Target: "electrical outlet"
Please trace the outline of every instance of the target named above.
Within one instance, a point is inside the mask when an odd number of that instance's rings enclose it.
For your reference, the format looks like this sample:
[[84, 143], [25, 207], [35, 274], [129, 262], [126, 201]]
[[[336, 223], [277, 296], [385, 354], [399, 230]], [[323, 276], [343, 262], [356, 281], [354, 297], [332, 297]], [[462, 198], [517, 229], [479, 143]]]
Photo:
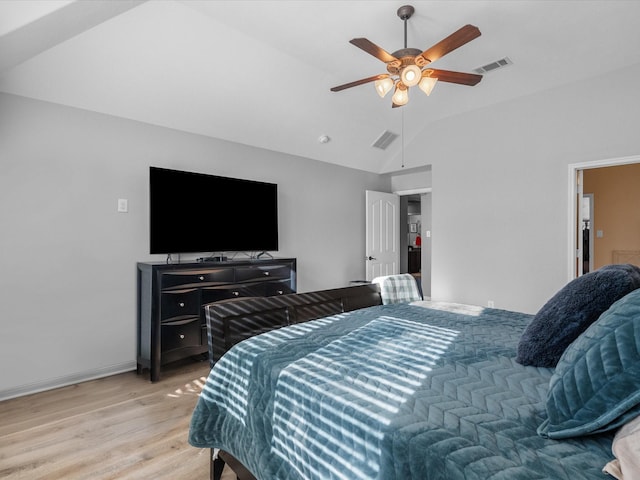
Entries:
[[118, 199], [117, 204], [117, 211], [123, 213], [127, 213], [128, 211], [128, 200], [126, 199]]
[[493, 300], [488, 300], [487, 305], [488, 308], [494, 308], [495, 306], [495, 304]]

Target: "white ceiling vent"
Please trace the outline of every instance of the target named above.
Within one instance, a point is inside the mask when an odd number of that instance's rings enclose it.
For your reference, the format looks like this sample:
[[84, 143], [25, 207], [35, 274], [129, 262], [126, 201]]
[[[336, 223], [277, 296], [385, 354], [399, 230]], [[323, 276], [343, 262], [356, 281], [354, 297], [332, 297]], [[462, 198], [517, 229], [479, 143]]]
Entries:
[[508, 57], [504, 57], [504, 58], [475, 69], [474, 68], [474, 72], [481, 74], [485, 74], [494, 70], [508, 66], [514, 64]]
[[398, 137], [398, 134], [385, 130], [379, 137], [372, 145], [372, 147], [384, 150]]

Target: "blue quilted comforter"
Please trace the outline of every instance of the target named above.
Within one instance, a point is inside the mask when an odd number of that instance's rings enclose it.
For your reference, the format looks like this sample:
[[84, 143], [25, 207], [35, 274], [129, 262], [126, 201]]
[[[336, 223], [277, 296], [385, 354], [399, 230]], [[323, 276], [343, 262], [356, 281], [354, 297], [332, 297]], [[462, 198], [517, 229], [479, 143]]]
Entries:
[[189, 441], [193, 446], [219, 448], [231, 453], [261, 480], [393, 479], [603, 479], [602, 468], [611, 458], [612, 435], [599, 435], [558, 441], [541, 438], [535, 431], [545, 418], [545, 396], [553, 369], [526, 367], [515, 362], [517, 342], [531, 317], [524, 314], [484, 308], [417, 302], [422, 305], [395, 304], [372, 307], [280, 329], [254, 337], [235, 346], [213, 367], [192, 417]]

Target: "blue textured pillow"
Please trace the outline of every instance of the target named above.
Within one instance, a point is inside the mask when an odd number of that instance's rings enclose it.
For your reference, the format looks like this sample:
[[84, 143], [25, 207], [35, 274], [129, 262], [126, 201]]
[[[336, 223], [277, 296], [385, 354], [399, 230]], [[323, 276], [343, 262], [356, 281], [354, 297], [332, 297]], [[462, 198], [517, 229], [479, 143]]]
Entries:
[[516, 361], [521, 364], [542, 367], [554, 367], [567, 347], [590, 325], [617, 300], [634, 290], [640, 287], [640, 268], [629, 264], [606, 265], [593, 272], [584, 275], [570, 282], [550, 299], [539, 311], [524, 331], [517, 348]]
[[573, 343], [564, 352], [550, 381], [546, 404], [548, 417], [537, 430], [541, 436], [557, 439], [598, 433], [614, 429], [640, 414], [640, 290], [636, 290], [615, 303]]

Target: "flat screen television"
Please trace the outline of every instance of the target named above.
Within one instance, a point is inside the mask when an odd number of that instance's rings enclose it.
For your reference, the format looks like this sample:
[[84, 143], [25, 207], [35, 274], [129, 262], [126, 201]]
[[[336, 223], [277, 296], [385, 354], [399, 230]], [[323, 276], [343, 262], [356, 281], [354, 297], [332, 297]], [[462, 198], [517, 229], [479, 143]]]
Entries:
[[182, 171], [150, 166], [150, 254], [172, 254], [202, 252], [264, 252], [278, 250], [278, 217], [277, 184]]

